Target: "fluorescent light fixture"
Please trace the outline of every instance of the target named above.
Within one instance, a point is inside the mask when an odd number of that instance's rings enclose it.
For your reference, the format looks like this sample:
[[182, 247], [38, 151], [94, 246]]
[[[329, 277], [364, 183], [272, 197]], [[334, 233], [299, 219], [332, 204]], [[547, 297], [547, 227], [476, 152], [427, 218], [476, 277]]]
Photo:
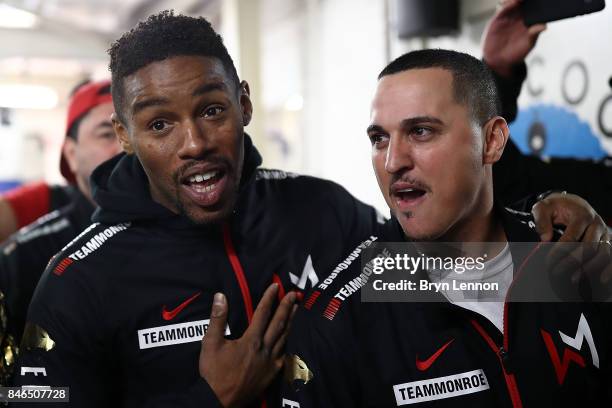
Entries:
[[38, 17], [34, 14], [27, 11], [10, 6], [6, 4], [0, 4], [0, 28], [23, 28], [21, 29], [33, 28], [38, 22]]
[[58, 96], [56, 91], [50, 87], [35, 85], [13, 84], [0, 84], [0, 107], [20, 109], [52, 109], [56, 107], [58, 103]]
[[292, 94], [286, 101], [284, 106], [286, 110], [291, 111], [298, 111], [302, 110], [303, 106], [303, 97], [299, 94]]

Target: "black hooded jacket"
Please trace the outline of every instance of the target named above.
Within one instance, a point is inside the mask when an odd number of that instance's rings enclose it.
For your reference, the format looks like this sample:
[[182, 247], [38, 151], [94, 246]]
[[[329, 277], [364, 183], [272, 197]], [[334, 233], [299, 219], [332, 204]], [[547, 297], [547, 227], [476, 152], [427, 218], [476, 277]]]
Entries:
[[[367, 261], [376, 255], [391, 242], [403, 242], [405, 237], [396, 219], [390, 220], [380, 235], [374, 235], [360, 245], [362, 249], [342, 262], [326, 281], [319, 284], [298, 310], [286, 350], [291, 357], [286, 366], [286, 381], [279, 406], [286, 408], [373, 407], [392, 407], [408, 405], [418, 407], [609, 407], [612, 403], [612, 325], [609, 303], [581, 302], [514, 302], [518, 294], [532, 289], [543, 278], [541, 253], [549, 247], [539, 244], [529, 214], [501, 209], [504, 228], [509, 241], [514, 266], [514, 279], [504, 303], [503, 333], [482, 315], [447, 301], [441, 293], [426, 302], [364, 302], [361, 295], [368, 284], [364, 282]], [[427, 280], [426, 272], [420, 271], [417, 275]], [[378, 275], [370, 274], [369, 278], [373, 283]], [[375, 249], [368, 256], [367, 247]], [[371, 246], [376, 241], [383, 247]]]
[[339, 186], [331, 182], [274, 170], [260, 169], [261, 157], [245, 135], [245, 160], [238, 200], [231, 218], [221, 225], [200, 226], [152, 201], [143, 168], [135, 156], [121, 155], [97, 168], [92, 177], [94, 198], [100, 207], [94, 215], [94, 222], [54, 259], [42, 277], [30, 307], [16, 382], [20, 385], [32, 384], [70, 387], [70, 406], [87, 407], [187, 406], [208, 407], [218, 406], [217, 398], [198, 372], [200, 341], [206, 330], [214, 293], [223, 291], [229, 302], [229, 338], [241, 337], [264, 290], [274, 281], [280, 284], [281, 292], [309, 289], [321, 279], [320, 271], [326, 271], [341, 258], [347, 249], [376, 229], [380, 218], [374, 209], [359, 202]]

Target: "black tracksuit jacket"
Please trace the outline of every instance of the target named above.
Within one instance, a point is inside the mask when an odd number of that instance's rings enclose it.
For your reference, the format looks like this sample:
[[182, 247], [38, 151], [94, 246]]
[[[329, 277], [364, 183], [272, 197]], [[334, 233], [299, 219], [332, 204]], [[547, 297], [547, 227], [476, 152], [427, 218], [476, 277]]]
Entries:
[[[303, 303], [296, 316], [286, 352], [291, 356], [286, 365], [286, 380], [278, 407], [393, 407], [406, 405], [422, 407], [612, 407], [612, 338], [610, 334], [612, 317], [608, 303], [505, 303], [503, 335], [490, 321], [479, 314], [448, 302], [440, 293], [438, 303], [370, 303], [361, 301], [360, 291], [353, 284], [363, 268], [366, 251], [362, 250], [357, 258], [348, 257], [349, 268], [341, 271], [331, 282], [322, 282]], [[508, 295], [516, 293], [517, 285], [529, 285], [534, 272], [539, 273], [542, 256], [535, 256], [544, 247], [534, 242], [532, 251], [516, 250], [510, 245], [514, 266], [514, 281]], [[511, 215], [504, 209], [503, 222], [508, 241], [538, 241], [526, 214]], [[403, 236], [397, 220], [391, 219], [382, 234], [371, 236], [370, 241], [402, 242]], [[562, 342], [561, 332], [572, 341]]]
[[28, 312], [28, 322], [15, 378], [18, 385], [35, 384], [70, 387], [70, 407], [112, 407], [167, 406], [212, 407], [220, 405], [211, 389], [198, 373], [200, 342], [207, 326], [214, 294], [223, 291], [229, 302], [229, 338], [240, 338], [265, 289], [273, 282], [281, 283], [281, 292], [310, 289], [320, 278], [319, 271], [326, 271], [340, 259], [349, 248], [376, 229], [382, 220], [373, 208], [362, 204], [333, 182], [272, 170], [258, 169], [262, 159], [245, 135], [245, 160], [238, 202], [228, 223], [217, 226], [198, 226], [151, 200], [146, 176], [136, 157], [121, 155], [104, 164], [93, 173], [94, 198], [101, 208], [93, 215], [94, 223], [57, 256], [41, 278]]

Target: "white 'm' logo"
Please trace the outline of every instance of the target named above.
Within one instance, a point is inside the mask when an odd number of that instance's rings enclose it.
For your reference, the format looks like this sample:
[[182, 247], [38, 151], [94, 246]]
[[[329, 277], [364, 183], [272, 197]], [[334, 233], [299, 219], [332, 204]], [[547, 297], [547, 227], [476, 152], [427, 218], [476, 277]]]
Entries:
[[585, 338], [590, 350], [593, 363], [595, 367], [599, 368], [599, 359], [598, 355], [590, 328], [584, 314], [581, 313], [576, 335], [574, 338], [570, 337], [560, 331], [559, 333], [563, 342], [568, 345], [580, 351], [582, 346], [583, 341]]
[[306, 281], [309, 280], [311, 284], [311, 287], [313, 287], [318, 283], [319, 279], [313, 267], [312, 262], [310, 254], [307, 259], [301, 275], [299, 278], [291, 272], [289, 274], [291, 282], [295, 285], [301, 289], [305, 289], [306, 285]]

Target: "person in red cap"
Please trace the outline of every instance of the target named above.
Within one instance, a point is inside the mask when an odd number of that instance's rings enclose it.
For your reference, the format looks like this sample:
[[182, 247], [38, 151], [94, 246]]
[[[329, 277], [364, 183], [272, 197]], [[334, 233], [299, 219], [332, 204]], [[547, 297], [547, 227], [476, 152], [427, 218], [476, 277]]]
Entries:
[[73, 96], [69, 107], [66, 132], [66, 138], [63, 145], [60, 166], [61, 173], [68, 182], [77, 186], [80, 192], [91, 201], [89, 178], [95, 167], [120, 152], [120, 147], [111, 124], [110, 117], [114, 111], [110, 89], [110, 81], [106, 80], [86, 84], [79, 88]]
[[[19, 225], [34, 217], [39, 218], [10, 237], [0, 248], [0, 316], [6, 315], [6, 320], [0, 319], [0, 384], [7, 384], [23, 328], [28, 305], [40, 276], [51, 257], [89, 225], [95, 205], [91, 197], [89, 178], [95, 167], [119, 153], [121, 149], [114, 132], [110, 119], [113, 109], [109, 80], [86, 83], [77, 88], [70, 100], [65, 139], [62, 151], [60, 167], [62, 174], [69, 183], [69, 188], [58, 188], [42, 183], [26, 186], [8, 196], [7, 200], [13, 208]], [[57, 209], [48, 206], [54, 201], [48, 198], [59, 191], [67, 196], [68, 203]]]
[[[72, 93], [67, 116], [66, 137], [62, 150], [60, 168], [62, 174], [68, 183], [68, 186], [49, 185], [44, 182], [35, 182], [13, 189], [0, 197], [0, 243], [20, 228], [32, 223], [38, 218], [52, 211], [63, 207], [73, 201], [76, 188], [91, 200], [88, 182], [89, 175], [97, 165], [116, 154], [119, 150], [109, 118], [113, 111], [109, 80], [102, 80], [78, 85]], [[82, 128], [81, 123], [86, 122]]]

